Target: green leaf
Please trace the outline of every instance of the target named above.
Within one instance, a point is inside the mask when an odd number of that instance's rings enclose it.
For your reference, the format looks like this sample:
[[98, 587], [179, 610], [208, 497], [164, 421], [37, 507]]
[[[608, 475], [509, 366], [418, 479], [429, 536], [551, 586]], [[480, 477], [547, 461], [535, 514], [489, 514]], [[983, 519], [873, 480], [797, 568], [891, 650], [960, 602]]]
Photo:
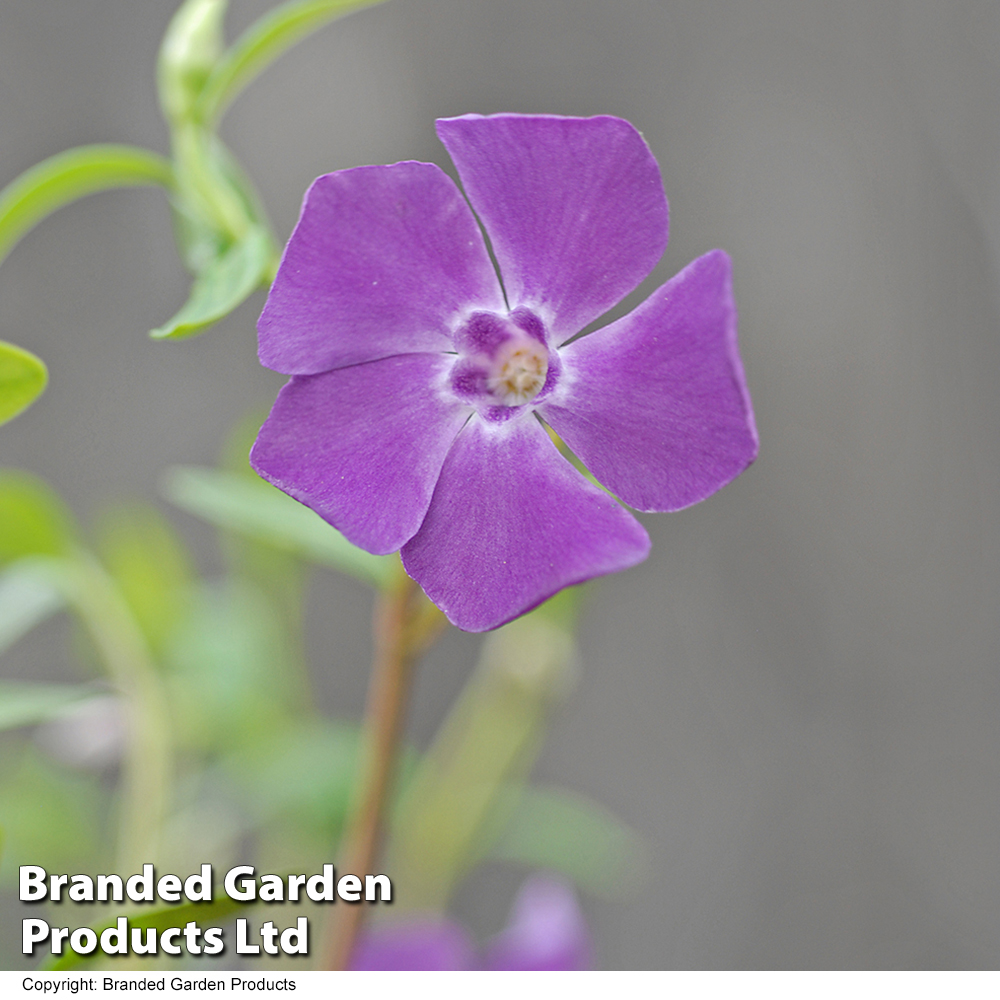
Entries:
[[204, 86], [196, 110], [199, 120], [211, 124], [218, 120], [235, 97], [263, 70], [298, 41], [337, 18], [358, 9], [374, 5], [383, 0], [295, 0], [275, 8], [252, 25], [230, 48], [218, 62]]
[[41, 480], [25, 472], [9, 469], [0, 471], [0, 564], [28, 555], [65, 555], [73, 545], [75, 532], [72, 517], [56, 493]]
[[222, 52], [224, 45], [222, 26], [228, 0], [187, 0], [176, 12], [169, 25], [161, 46], [158, 63], [158, 88], [161, 107], [168, 121], [178, 121], [189, 117], [204, 85]]
[[[182, 903], [165, 906], [149, 912], [129, 913], [127, 917], [130, 928], [140, 929], [155, 928], [157, 933], [170, 927], [183, 927], [188, 921], [195, 921], [204, 926], [210, 923], [218, 923], [247, 904], [234, 900], [222, 891], [216, 891], [211, 901]], [[62, 956], [49, 958], [41, 967], [46, 971], [61, 971], [92, 963], [98, 959], [108, 960], [99, 949], [89, 955], [81, 955], [65, 947]], [[90, 925], [100, 935], [103, 930], [116, 925], [117, 916], [103, 922]]]
[[115, 507], [104, 514], [99, 527], [100, 551], [103, 561], [153, 650], [158, 652], [187, 611], [194, 575], [187, 551], [166, 519], [153, 506], [132, 505]]
[[522, 784], [540, 748], [547, 708], [567, 691], [574, 670], [575, 648], [571, 635], [543, 619], [529, 614], [492, 633], [485, 643], [480, 663], [442, 726], [393, 817], [387, 865], [400, 887], [399, 904], [408, 909], [443, 910], [460, 877], [481, 859], [511, 803], [511, 792]]
[[60, 714], [65, 707], [77, 701], [94, 696], [98, 693], [94, 687], [82, 685], [75, 686], [20, 683], [0, 681], [0, 731], [39, 723]]
[[194, 281], [188, 301], [169, 322], [149, 333], [155, 339], [179, 339], [199, 333], [235, 309], [268, 278], [272, 254], [270, 236], [261, 226], [251, 226], [245, 235], [202, 271]]
[[260, 740], [260, 734], [272, 731], [288, 717], [290, 696], [295, 693], [287, 683], [287, 659], [276, 613], [257, 589], [239, 580], [222, 587], [205, 586], [196, 594], [191, 613], [174, 634], [163, 656], [170, 673], [170, 685], [178, 742], [201, 751], [223, 747], [244, 747]]
[[31, 405], [44, 390], [48, 380], [48, 374], [45, 364], [33, 354], [15, 345], [0, 340], [0, 425], [12, 419]]
[[25, 233], [53, 211], [82, 197], [104, 190], [128, 186], [159, 185], [169, 189], [173, 184], [173, 172], [170, 163], [162, 157], [149, 151], [125, 145], [89, 145], [75, 148], [52, 156], [29, 169], [0, 191], [0, 261]]
[[[7, 885], [16, 879], [19, 865], [38, 864], [52, 871], [84, 871], [91, 867], [107, 863], [108, 838], [102, 835], [102, 820], [105, 814], [107, 794], [96, 775], [69, 772], [46, 759], [29, 743], [19, 754], [7, 747], [0, 763], [0, 810], [7, 838], [0, 876]], [[108, 871], [103, 867], [97, 867], [97, 871]]]
[[493, 859], [522, 864], [531, 868], [547, 868], [564, 874], [582, 888], [604, 895], [620, 894], [635, 886], [647, 864], [645, 848], [637, 834], [601, 805], [581, 795], [562, 788], [530, 786], [523, 789], [505, 828], [491, 848], [490, 855]]
[[384, 587], [392, 580], [396, 562], [391, 556], [374, 556], [354, 546], [315, 513], [270, 485], [233, 473], [194, 467], [176, 467], [168, 472], [163, 484], [163, 493], [177, 506], [222, 528], [242, 533], [318, 563], [332, 567], [379, 587]]
[[[258, 193], [238, 162], [219, 137], [191, 123], [174, 130], [175, 170], [177, 181], [172, 203], [177, 241], [186, 266], [196, 275], [200, 274], [235, 241], [246, 235], [253, 223], [270, 232], [270, 224]], [[270, 249], [271, 258], [267, 278], [271, 279], [277, 267], [278, 250], [272, 245]]]
[[246, 799], [244, 807], [261, 823], [281, 814], [293, 816], [296, 822], [320, 830], [331, 843], [338, 835], [348, 808], [357, 772], [359, 732], [357, 727], [317, 719], [282, 731], [267, 731], [224, 762], [224, 769], [243, 791]]
[[2, 652], [42, 621], [65, 605], [62, 593], [42, 574], [37, 571], [29, 559], [13, 564], [0, 575], [0, 652]]

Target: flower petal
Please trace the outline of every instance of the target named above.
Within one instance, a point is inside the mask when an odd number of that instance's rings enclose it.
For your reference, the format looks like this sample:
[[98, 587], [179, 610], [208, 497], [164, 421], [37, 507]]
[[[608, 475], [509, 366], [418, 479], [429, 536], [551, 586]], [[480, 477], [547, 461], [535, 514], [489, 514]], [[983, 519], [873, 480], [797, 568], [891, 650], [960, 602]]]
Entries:
[[470, 115], [437, 121], [437, 133], [454, 161], [469, 201], [483, 222], [499, 264], [511, 309], [525, 305], [540, 312], [560, 344], [626, 296], [653, 269], [667, 245], [668, 209], [658, 166], [640, 134], [628, 122], [609, 116], [578, 118], [503, 114], [489, 117]]
[[731, 289], [731, 263], [724, 251], [715, 250], [694, 261], [626, 317], [561, 349], [563, 368], [560, 384], [538, 411], [599, 480], [626, 503], [639, 510], [678, 510], [704, 499], [737, 476], [755, 459], [758, 448], [757, 432], [737, 345], [737, 317]]
[[486, 968], [493, 970], [530, 971], [568, 971], [588, 969], [592, 963], [592, 952], [590, 935], [575, 893], [567, 882], [549, 875], [535, 875], [525, 880], [515, 900], [508, 927], [494, 939], [487, 951]]
[[451, 179], [435, 165], [410, 161], [387, 166], [365, 166], [320, 176], [306, 192], [300, 219], [290, 239], [258, 325], [260, 360], [264, 365], [288, 374], [311, 374], [397, 354], [451, 348], [451, 328], [469, 306], [503, 310], [502, 292], [475, 219]]
[[428, 508], [445, 455], [471, 410], [445, 397], [440, 390], [452, 360], [440, 354], [407, 354], [316, 375], [295, 377], [282, 389], [251, 453], [251, 463], [259, 475], [318, 513], [355, 544], [377, 555], [395, 551], [417, 531]]
[[355, 948], [350, 967], [356, 971], [437, 971], [468, 970], [473, 967], [474, 953], [473, 944], [464, 929], [451, 921], [430, 917], [374, 927], [364, 931]]
[[499, 424], [475, 417], [463, 428], [447, 457], [422, 527], [400, 552], [407, 572], [420, 583], [431, 600], [461, 629], [476, 632], [494, 628], [531, 609], [562, 588], [635, 565], [647, 556], [650, 542], [644, 528], [614, 500], [588, 482], [558, 452], [546, 432], [528, 411], [519, 417]]

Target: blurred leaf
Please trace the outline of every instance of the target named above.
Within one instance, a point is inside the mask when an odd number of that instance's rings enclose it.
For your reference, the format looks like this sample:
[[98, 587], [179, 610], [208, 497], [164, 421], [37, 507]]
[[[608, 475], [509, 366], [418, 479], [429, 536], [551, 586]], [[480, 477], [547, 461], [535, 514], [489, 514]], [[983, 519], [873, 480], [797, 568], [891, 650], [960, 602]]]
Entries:
[[103, 516], [99, 532], [102, 559], [152, 648], [158, 651], [187, 611], [194, 574], [187, 551], [165, 518], [150, 506], [122, 506], [110, 510]]
[[6, 423], [25, 410], [44, 390], [48, 381], [48, 374], [45, 364], [35, 355], [15, 345], [0, 340], [0, 424]]
[[177, 11], [171, 20], [161, 45], [158, 62], [158, 89], [161, 108], [168, 121], [181, 120], [190, 116], [204, 85], [224, 48], [222, 26], [228, 0], [187, 0]]
[[0, 653], [12, 645], [25, 634], [66, 604], [62, 593], [46, 575], [39, 573], [29, 560], [14, 563], [0, 574]]
[[[189, 921], [199, 922], [203, 926], [217, 923], [246, 906], [221, 891], [214, 893], [212, 901], [198, 902], [188, 902], [164, 906], [149, 912], [134, 912], [127, 915], [129, 928], [140, 929], [155, 928], [158, 932], [170, 927], [182, 927]], [[89, 955], [81, 955], [66, 947], [62, 956], [52, 956], [40, 967], [46, 971], [62, 971], [88, 965], [99, 959], [108, 962], [108, 957], [99, 949]], [[100, 935], [103, 930], [116, 925], [117, 916], [108, 920], [89, 925]]]
[[[259, 738], [223, 762], [223, 770], [245, 795], [244, 807], [262, 826], [278, 820], [289, 821], [298, 833], [320, 834], [328, 848], [339, 838], [346, 817], [356, 798], [361, 735], [358, 725], [315, 719]], [[394, 798], [397, 805], [418, 767], [418, 755], [405, 745], [400, 751], [397, 763]]]
[[566, 692], [574, 669], [575, 647], [570, 634], [535, 615], [527, 615], [494, 632], [484, 644], [481, 661], [446, 720], [402, 800], [392, 824], [393, 833], [387, 866], [400, 886], [399, 904], [412, 909], [443, 910], [459, 878], [482, 857], [497, 823], [497, 812], [509, 803], [510, 790], [519, 788], [538, 755], [547, 708]]
[[639, 836], [603, 806], [583, 796], [562, 788], [530, 786], [522, 789], [506, 826], [489, 851], [492, 859], [518, 863], [533, 868], [547, 868], [566, 875], [582, 888], [604, 895], [620, 893], [634, 886], [646, 865], [646, 853]]
[[0, 814], [3, 818], [7, 839], [1, 872], [8, 882], [21, 864], [37, 864], [54, 871], [80, 871], [108, 860], [99, 853], [108, 845], [101, 835], [100, 818], [106, 807], [106, 797], [97, 778], [75, 772], [67, 773], [46, 761], [29, 745], [19, 758], [5, 754], [0, 782]]
[[[298, 554], [277, 548], [243, 533], [219, 531], [219, 543], [230, 572], [248, 580], [258, 587], [278, 613], [284, 633], [283, 644], [290, 665], [294, 664], [297, 680], [289, 676], [290, 687], [298, 690], [297, 705], [308, 712], [314, 704], [304, 644], [303, 624], [306, 565]], [[244, 415], [231, 427], [224, 440], [219, 459], [220, 467], [237, 475], [258, 488], [262, 484], [249, 464], [249, 452], [256, 436], [267, 415], [265, 410]]]
[[63, 555], [71, 549], [75, 533], [72, 517], [57, 494], [41, 480], [25, 472], [11, 469], [0, 469], [0, 564], [23, 556], [34, 555]]
[[251, 226], [243, 237], [235, 242], [220, 256], [206, 267], [195, 279], [187, 302], [172, 319], [162, 326], [149, 332], [154, 339], [179, 339], [199, 333], [231, 312], [264, 283], [269, 273], [272, 254], [270, 235], [261, 226]]
[[196, 112], [201, 121], [211, 124], [218, 120], [235, 97], [263, 70], [297, 42], [336, 18], [358, 9], [374, 5], [382, 0], [294, 0], [268, 12], [243, 33], [218, 62], [202, 89]]
[[285, 681], [287, 666], [277, 615], [255, 588], [240, 581], [221, 587], [204, 587], [196, 596], [191, 614], [174, 634], [164, 654], [172, 675], [170, 683], [178, 738], [198, 750], [214, 750], [245, 746], [260, 740], [260, 733], [282, 725], [287, 716], [291, 694]]
[[568, 633], [572, 633], [576, 626], [583, 592], [582, 585], [564, 588], [530, 613], [538, 620], [544, 620]]
[[52, 156], [29, 169], [0, 191], [0, 259], [6, 256], [12, 246], [30, 229], [53, 211], [86, 195], [113, 188], [147, 185], [159, 185], [169, 189], [173, 184], [173, 172], [170, 163], [162, 157], [149, 151], [124, 145], [92, 145], [79, 147]]
[[0, 731], [35, 724], [60, 714], [65, 707], [79, 700], [95, 696], [98, 690], [88, 685], [75, 686], [21, 683], [0, 681]]
[[317, 720], [276, 734], [271, 738], [260, 739], [226, 761], [225, 769], [245, 791], [247, 808], [262, 821], [283, 813], [292, 814], [296, 820], [321, 829], [331, 841], [338, 835], [349, 803], [357, 767], [359, 740], [358, 726]]
[[223, 528], [242, 533], [320, 564], [327, 565], [379, 587], [387, 585], [393, 577], [395, 562], [393, 557], [371, 555], [353, 545], [315, 513], [262, 480], [252, 481], [240, 474], [193, 467], [176, 467], [167, 473], [163, 486], [163, 493], [179, 507]]

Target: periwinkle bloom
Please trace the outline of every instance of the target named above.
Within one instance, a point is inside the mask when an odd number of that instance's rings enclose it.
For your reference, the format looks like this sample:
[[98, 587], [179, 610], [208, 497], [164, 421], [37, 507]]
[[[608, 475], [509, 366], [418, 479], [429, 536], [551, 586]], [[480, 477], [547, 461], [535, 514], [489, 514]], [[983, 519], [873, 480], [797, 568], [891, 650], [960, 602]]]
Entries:
[[422, 916], [369, 929], [361, 936], [352, 958], [351, 968], [360, 971], [436, 971], [486, 969], [496, 971], [568, 971], [589, 969], [593, 961], [590, 934], [574, 891], [568, 883], [552, 875], [537, 873], [525, 880], [514, 902], [507, 927], [480, 952], [462, 926], [444, 917]]
[[[456, 165], [468, 202], [438, 166], [419, 162], [353, 168], [322, 176], [309, 189], [259, 324], [261, 363], [294, 377], [284, 386], [251, 454], [257, 473], [317, 512], [357, 546], [380, 555], [400, 549], [405, 569], [455, 624], [469, 631], [491, 630], [530, 609], [564, 587], [635, 565], [649, 554], [649, 536], [628, 510], [581, 475], [558, 451], [541, 420], [546, 423], [621, 502], [641, 511], [677, 510], [704, 499], [738, 475], [756, 457], [757, 437], [738, 350], [729, 258], [715, 250], [696, 260], [625, 317], [581, 338], [573, 338], [636, 287], [651, 271], [667, 246], [668, 208], [657, 164], [641, 136], [627, 121], [605, 116], [585, 119], [504, 114], [441, 119], [436, 130]], [[478, 214], [499, 266], [499, 279], [472, 209]]]

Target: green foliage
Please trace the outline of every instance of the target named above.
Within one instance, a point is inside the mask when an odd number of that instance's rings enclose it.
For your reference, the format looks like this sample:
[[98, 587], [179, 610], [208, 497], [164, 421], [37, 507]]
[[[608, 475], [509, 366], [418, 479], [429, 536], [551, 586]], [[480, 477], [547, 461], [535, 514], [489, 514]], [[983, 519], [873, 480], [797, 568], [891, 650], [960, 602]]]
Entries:
[[169, 162], [153, 152], [125, 145], [99, 144], [78, 147], [50, 157], [26, 171], [0, 191], [0, 259], [6, 256], [12, 246], [29, 230], [55, 210], [85, 196], [104, 190], [132, 186], [157, 185], [170, 189], [173, 184], [173, 172]]
[[0, 653], [64, 605], [63, 595], [44, 574], [39, 573], [31, 558], [14, 562], [0, 573]]
[[[155, 928], [158, 932], [171, 927], [182, 927], [189, 921], [199, 922], [203, 926], [219, 923], [245, 906], [223, 893], [217, 893], [212, 901], [182, 903], [163, 906], [147, 912], [141, 912], [129, 915], [129, 928], [140, 929]], [[64, 971], [108, 959], [100, 950], [88, 956], [78, 954], [70, 948], [66, 948], [61, 956], [53, 956], [41, 967], [46, 971]], [[117, 917], [91, 925], [99, 935], [106, 928], [115, 926]]]
[[272, 62], [300, 40], [337, 18], [358, 9], [373, 5], [383, 0], [295, 0], [281, 5], [262, 17], [237, 40], [217, 63], [202, 89], [195, 111], [196, 116], [201, 122], [212, 123], [218, 120], [235, 97]]
[[58, 496], [41, 480], [26, 472], [0, 469], [0, 564], [25, 556], [41, 555], [60, 556], [70, 551], [74, 544], [76, 532], [72, 517]]
[[[252, 184], [213, 131], [226, 107], [249, 82], [296, 42], [340, 16], [381, 0], [299, 0], [279, 6], [254, 23], [227, 51], [222, 31], [227, 0], [186, 0], [171, 21], [158, 54], [157, 77], [160, 105], [171, 130], [172, 162], [152, 152], [124, 145], [102, 144], [78, 147], [55, 155], [29, 169], [0, 191], [0, 261], [23, 235], [54, 210], [97, 191], [140, 185], [160, 185], [170, 192], [179, 252], [195, 278], [187, 301], [170, 320], [149, 332], [154, 339], [181, 339], [203, 332], [272, 280], [279, 254], [260, 201]], [[18, 415], [44, 391], [48, 376], [42, 360], [14, 345], [0, 342], [0, 425]]]
[[88, 685], [56, 685], [23, 683], [0, 681], [0, 731], [35, 724], [60, 715], [69, 705], [96, 694], [95, 688]]
[[378, 587], [386, 586], [391, 581], [396, 560], [392, 557], [371, 555], [353, 545], [312, 511], [268, 484], [238, 474], [193, 467], [176, 467], [167, 473], [163, 483], [163, 492], [177, 506], [218, 526], [244, 534], [319, 564], [330, 566]]
[[507, 823], [488, 853], [492, 859], [561, 872], [581, 887], [602, 895], [619, 895], [633, 887], [647, 864], [645, 849], [637, 835], [601, 805], [581, 795], [562, 788], [530, 786], [522, 789], [511, 806]]
[[6, 423], [29, 407], [44, 390], [48, 381], [48, 373], [45, 364], [35, 355], [15, 345], [0, 340], [0, 424]]
[[99, 551], [103, 562], [125, 600], [154, 653], [161, 651], [188, 610], [195, 577], [189, 554], [165, 518], [151, 505], [116, 506], [104, 513], [99, 526]]
[[6, 842], [0, 878], [9, 883], [21, 864], [37, 864], [54, 871], [79, 871], [94, 863], [106, 863], [108, 857], [101, 849], [102, 837], [101, 815], [107, 811], [106, 798], [94, 776], [68, 772], [50, 763], [29, 746], [20, 754], [5, 753], [0, 778], [0, 813], [6, 833]]
[[359, 731], [357, 726], [316, 719], [307, 723], [262, 734], [242, 751], [227, 758], [224, 763], [225, 771], [243, 792], [247, 803], [260, 824], [283, 819], [298, 827], [304, 825], [321, 834], [329, 845], [338, 838], [351, 799], [359, 752]]
[[443, 910], [458, 880], [483, 857], [498, 823], [498, 811], [509, 805], [511, 790], [519, 789], [525, 781], [539, 749], [547, 709], [568, 691], [574, 672], [575, 646], [571, 635], [534, 612], [496, 631], [486, 642], [479, 667], [466, 686], [418, 770], [394, 818], [389, 864], [399, 886], [399, 905], [409, 909]]
[[266, 230], [258, 226], [251, 226], [243, 237], [235, 241], [198, 274], [187, 302], [166, 324], [149, 332], [154, 339], [180, 339], [199, 333], [230, 313], [260, 286], [270, 272], [273, 251], [270, 237]]
[[228, 0], [188, 0], [176, 12], [169, 25], [161, 46], [157, 69], [159, 97], [162, 111], [168, 121], [176, 122], [191, 118], [197, 99], [224, 49], [223, 20]]
[[289, 669], [275, 612], [257, 590], [240, 580], [221, 586], [202, 585], [194, 600], [190, 615], [175, 633], [165, 656], [178, 744], [200, 754], [257, 743], [263, 734], [284, 728], [290, 715], [289, 692], [285, 680]]

